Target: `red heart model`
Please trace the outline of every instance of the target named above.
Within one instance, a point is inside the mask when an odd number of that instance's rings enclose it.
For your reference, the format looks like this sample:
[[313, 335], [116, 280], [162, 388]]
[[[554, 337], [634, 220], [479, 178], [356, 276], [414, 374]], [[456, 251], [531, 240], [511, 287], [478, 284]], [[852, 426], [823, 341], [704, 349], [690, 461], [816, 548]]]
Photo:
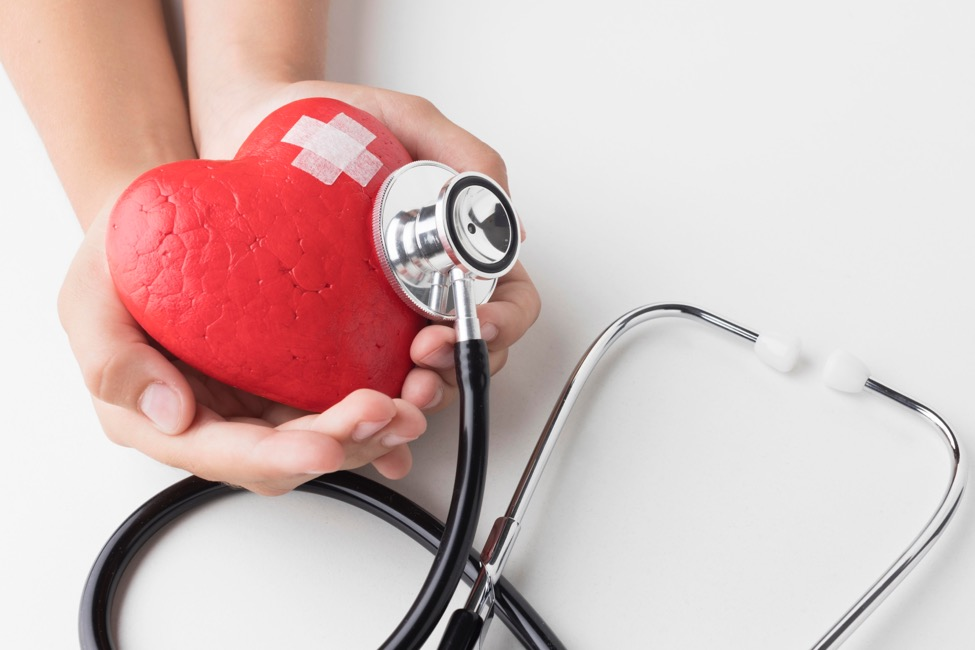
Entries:
[[312, 411], [324, 410], [355, 389], [369, 387], [396, 397], [411, 366], [410, 342], [426, 322], [394, 293], [376, 258], [371, 225], [373, 200], [385, 177], [411, 160], [409, 154], [376, 118], [337, 100], [318, 98], [294, 102], [275, 111], [258, 126], [231, 161], [190, 160], [164, 165], [142, 175], [121, 195], [110, 217], [106, 249], [111, 273], [123, 303], [147, 333], [177, 357], [215, 379], [273, 400]]

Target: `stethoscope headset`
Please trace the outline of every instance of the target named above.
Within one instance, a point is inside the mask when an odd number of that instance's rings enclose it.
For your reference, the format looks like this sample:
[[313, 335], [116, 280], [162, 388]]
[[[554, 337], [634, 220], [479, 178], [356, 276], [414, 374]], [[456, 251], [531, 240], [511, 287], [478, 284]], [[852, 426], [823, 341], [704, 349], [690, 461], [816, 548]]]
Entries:
[[[639, 307], [619, 317], [594, 341], [571, 374], [543, 430], [504, 516], [497, 519], [480, 555], [471, 548], [478, 523], [487, 467], [489, 363], [475, 308], [490, 298], [498, 279], [514, 267], [520, 248], [520, 226], [515, 210], [503, 189], [488, 177], [474, 173], [459, 173], [439, 163], [419, 160], [396, 171], [384, 182], [374, 205], [373, 228], [376, 249], [386, 275], [399, 296], [419, 312], [431, 318], [454, 321], [457, 334], [455, 358], [460, 400], [460, 430], [453, 492], [445, 523], [388, 487], [349, 471], [323, 475], [296, 489], [349, 503], [391, 524], [436, 554], [426, 578], [408, 612], [381, 647], [388, 649], [419, 649], [440, 621], [461, 578], [473, 585], [467, 603], [451, 615], [439, 648], [452, 650], [478, 648], [495, 613], [525, 648], [565, 648], [557, 636], [502, 574], [541, 474], [583, 386], [609, 348], [636, 325], [667, 317], [683, 317], [709, 324], [753, 344], [758, 357], [779, 371], [790, 371], [799, 354], [797, 341], [772, 335], [761, 335], [699, 308], [677, 302]], [[129, 563], [156, 533], [190, 510], [237, 490], [192, 476], [159, 493], [134, 512], [111, 537], [93, 565], [83, 593], [79, 622], [81, 645], [87, 650], [115, 648], [111, 618], [116, 590]], [[813, 650], [838, 647], [916, 565], [939, 538], [958, 507], [966, 480], [959, 442], [945, 420], [926, 406], [872, 379], [862, 362], [842, 351], [828, 359], [825, 376], [828, 385], [852, 393], [865, 388], [906, 407], [930, 422], [944, 439], [953, 460], [950, 483], [933, 517], [897, 560], [814, 646]]]

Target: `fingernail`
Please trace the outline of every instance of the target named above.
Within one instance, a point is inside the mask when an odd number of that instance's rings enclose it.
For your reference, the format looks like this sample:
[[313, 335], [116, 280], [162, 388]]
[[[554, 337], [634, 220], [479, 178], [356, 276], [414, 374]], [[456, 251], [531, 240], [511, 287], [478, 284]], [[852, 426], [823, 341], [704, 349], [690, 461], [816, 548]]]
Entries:
[[361, 442], [369, 438], [375, 434], [388, 424], [390, 420], [384, 420], [386, 421], [364, 422], [360, 422], [353, 431], [351, 435], [352, 441]]
[[444, 388], [442, 384], [438, 386], [434, 396], [426, 405], [422, 407], [424, 410], [433, 408], [440, 404], [443, 399], [444, 395]]
[[454, 361], [453, 349], [448, 346], [443, 346], [423, 359], [421, 364], [438, 369], [445, 369], [451, 367]]
[[490, 342], [498, 336], [499, 332], [498, 327], [492, 323], [481, 324], [481, 335], [482, 339], [486, 342]]
[[381, 444], [386, 447], [395, 447], [412, 441], [416, 439], [393, 434], [391, 434], [386, 436], [382, 439]]
[[149, 385], [139, 398], [138, 405], [140, 412], [153, 422], [155, 426], [164, 433], [170, 434], [175, 433], [179, 424], [180, 412], [180, 402], [177, 393], [165, 384], [157, 382]]

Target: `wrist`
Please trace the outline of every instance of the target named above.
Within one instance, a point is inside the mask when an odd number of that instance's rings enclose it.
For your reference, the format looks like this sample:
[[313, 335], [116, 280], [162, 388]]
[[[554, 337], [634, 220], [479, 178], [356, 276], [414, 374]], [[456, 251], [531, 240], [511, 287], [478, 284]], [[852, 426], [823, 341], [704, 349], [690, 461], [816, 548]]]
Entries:
[[232, 81], [209, 85], [205, 92], [194, 93], [191, 85], [190, 100], [191, 129], [199, 157], [205, 159], [230, 159], [253, 129], [274, 109], [273, 100], [289, 86], [289, 81], [252, 77], [242, 83], [237, 77]]

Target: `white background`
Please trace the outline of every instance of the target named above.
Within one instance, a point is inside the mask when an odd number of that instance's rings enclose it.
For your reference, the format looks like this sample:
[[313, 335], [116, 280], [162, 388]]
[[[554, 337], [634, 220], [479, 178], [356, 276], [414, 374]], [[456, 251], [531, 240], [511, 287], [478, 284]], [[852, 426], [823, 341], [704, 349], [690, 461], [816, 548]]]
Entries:
[[[864, 358], [876, 378], [926, 402], [949, 419], [968, 448], [975, 450], [973, 244], [975, 209], [975, 5], [957, 0], [829, 0], [815, 3], [684, 1], [561, 3], [343, 0], [334, 5], [329, 65], [334, 78], [420, 94], [498, 150], [509, 165], [512, 193], [529, 230], [523, 258], [544, 298], [543, 313], [495, 381], [491, 472], [478, 545], [504, 507], [562, 383], [589, 342], [619, 313], [645, 303], [676, 299], [697, 304], [751, 327], [797, 333], [805, 344], [803, 363], [785, 379], [754, 360], [746, 346], [693, 322], [659, 323], [621, 343], [591, 385], [531, 509], [508, 574], [570, 647], [809, 648], [901, 552], [932, 513], [947, 483], [948, 455], [931, 428], [875, 396], [837, 394], [820, 385], [821, 362], [837, 346]], [[55, 314], [56, 291], [81, 234], [37, 136], [5, 77], [0, 80], [0, 208], [5, 228], [0, 266], [0, 355], [6, 423], [0, 475], [0, 576], [5, 602], [0, 648], [75, 647], [77, 603], [89, 566], [112, 531], [136, 506], [183, 475], [105, 440]], [[300, 494], [270, 500], [243, 494], [194, 514], [159, 538], [126, 585], [118, 630], [124, 648], [375, 648], [411, 601], [429, 563], [427, 552], [349, 508]], [[975, 644], [975, 499], [967, 500], [937, 547], [846, 645], [850, 648], [962, 650]], [[456, 409], [433, 418], [427, 434], [414, 448], [416, 469], [397, 487], [442, 517], [449, 497]], [[490, 648], [514, 648], [512, 637], [496, 623]]]

